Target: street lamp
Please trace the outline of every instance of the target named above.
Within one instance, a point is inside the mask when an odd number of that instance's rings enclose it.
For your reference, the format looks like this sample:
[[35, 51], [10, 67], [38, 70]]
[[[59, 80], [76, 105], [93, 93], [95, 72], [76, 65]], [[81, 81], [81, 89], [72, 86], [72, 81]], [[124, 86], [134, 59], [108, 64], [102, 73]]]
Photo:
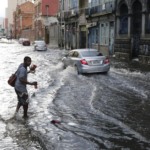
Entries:
[[46, 15], [45, 28], [45, 38], [47, 45], [49, 42], [49, 29], [48, 31], [49, 22], [48, 18], [49, 12], [49, 5], [46, 5]]
[[59, 2], [60, 6], [59, 4], [60, 8], [59, 7], [60, 10], [60, 45], [62, 48], [62, 0], [59, 0]]
[[[64, 3], [64, 0], [59, 0], [60, 8], [59, 7], [60, 13], [60, 39], [61, 37], [60, 41], [60, 45], [62, 48], [63, 46], [65, 50], [65, 21], [63, 19], [63, 15], [62, 15]], [[64, 34], [63, 36], [63, 32], [64, 30]]]

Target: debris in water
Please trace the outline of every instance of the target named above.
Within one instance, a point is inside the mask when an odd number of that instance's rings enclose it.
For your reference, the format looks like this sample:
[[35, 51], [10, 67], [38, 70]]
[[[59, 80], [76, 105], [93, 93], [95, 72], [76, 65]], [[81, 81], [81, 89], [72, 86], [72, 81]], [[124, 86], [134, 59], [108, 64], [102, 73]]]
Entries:
[[59, 124], [62, 123], [58, 120], [52, 120], [51, 123], [54, 124]]

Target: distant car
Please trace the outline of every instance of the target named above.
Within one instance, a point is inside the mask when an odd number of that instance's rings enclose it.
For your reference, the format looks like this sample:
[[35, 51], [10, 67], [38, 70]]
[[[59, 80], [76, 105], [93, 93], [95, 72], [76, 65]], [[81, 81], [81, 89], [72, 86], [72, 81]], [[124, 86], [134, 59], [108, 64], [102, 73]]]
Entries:
[[46, 51], [47, 50], [47, 46], [45, 42], [46, 41], [40, 40], [38, 41], [34, 41], [34, 50], [37, 51]]
[[5, 38], [7, 37], [3, 35], [2, 37], [1, 35], [1, 38]]
[[30, 46], [30, 40], [28, 39], [23, 39], [22, 44], [24, 46]]
[[24, 42], [22, 41], [26, 38], [19, 38], [19, 41], [17, 41], [21, 44]]
[[6, 40], [11, 40], [13, 38], [10, 36], [5, 37], [8, 39]]
[[102, 55], [98, 50], [94, 49], [74, 49], [76, 50], [71, 50], [62, 60], [65, 69], [67, 66], [71, 66], [75, 67], [78, 74], [89, 73], [97, 73], [102, 72], [107, 73], [109, 71], [110, 67], [110, 61], [108, 57]]

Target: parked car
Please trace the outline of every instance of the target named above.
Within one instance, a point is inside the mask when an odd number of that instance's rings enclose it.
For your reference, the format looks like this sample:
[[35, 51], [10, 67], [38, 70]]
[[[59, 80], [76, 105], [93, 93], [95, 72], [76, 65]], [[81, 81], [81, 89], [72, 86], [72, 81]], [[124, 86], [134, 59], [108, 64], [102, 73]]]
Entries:
[[12, 37], [10, 36], [5, 37], [8, 39], [6, 40], [12, 40]]
[[40, 40], [38, 41], [34, 41], [34, 50], [37, 51], [35, 50], [40, 51], [46, 51], [47, 50], [47, 46], [45, 42], [46, 41]]
[[28, 39], [23, 39], [22, 41], [22, 45], [25, 46], [30, 46], [30, 40]]
[[18, 42], [21, 44], [23, 43], [24, 38], [19, 38]]
[[62, 60], [65, 69], [68, 66], [72, 66], [76, 68], [78, 74], [89, 73], [94, 73], [103, 72], [107, 73], [109, 71], [110, 67], [110, 61], [108, 57], [102, 55], [98, 50], [94, 49], [74, 49], [76, 50], [71, 50]]

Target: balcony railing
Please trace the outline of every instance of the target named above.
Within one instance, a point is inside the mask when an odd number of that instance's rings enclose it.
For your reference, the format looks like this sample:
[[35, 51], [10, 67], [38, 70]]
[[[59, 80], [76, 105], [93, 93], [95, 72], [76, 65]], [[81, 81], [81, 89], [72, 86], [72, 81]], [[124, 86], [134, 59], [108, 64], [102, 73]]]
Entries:
[[115, 10], [115, 3], [113, 2], [106, 2], [108, 3], [104, 3], [103, 5], [94, 6], [94, 7], [87, 8], [85, 12], [87, 16], [88, 15], [91, 15], [103, 13], [102, 14], [106, 13], [104, 14], [111, 13]]
[[[65, 11], [62, 13], [60, 11], [60, 15], [62, 14], [62, 16], [61, 17], [65, 19], [67, 19], [71, 17], [77, 16], [79, 12], [77, 9], [73, 9], [71, 10]], [[60, 16], [59, 16], [59, 17], [60, 17]]]
[[60, 20], [60, 15], [61, 17], [61, 18], [65, 20], [70, 18], [71, 17], [77, 16], [79, 14], [86, 14], [84, 15], [89, 16], [99, 14], [104, 14], [113, 13], [113, 12], [115, 9], [115, 3], [113, 2], [107, 2], [102, 5], [100, 5], [92, 7], [84, 8], [79, 8], [81, 9], [76, 8], [66, 11], [65, 10], [62, 12], [60, 12], [58, 13], [63, 15], [61, 16], [60, 14], [58, 17]]

